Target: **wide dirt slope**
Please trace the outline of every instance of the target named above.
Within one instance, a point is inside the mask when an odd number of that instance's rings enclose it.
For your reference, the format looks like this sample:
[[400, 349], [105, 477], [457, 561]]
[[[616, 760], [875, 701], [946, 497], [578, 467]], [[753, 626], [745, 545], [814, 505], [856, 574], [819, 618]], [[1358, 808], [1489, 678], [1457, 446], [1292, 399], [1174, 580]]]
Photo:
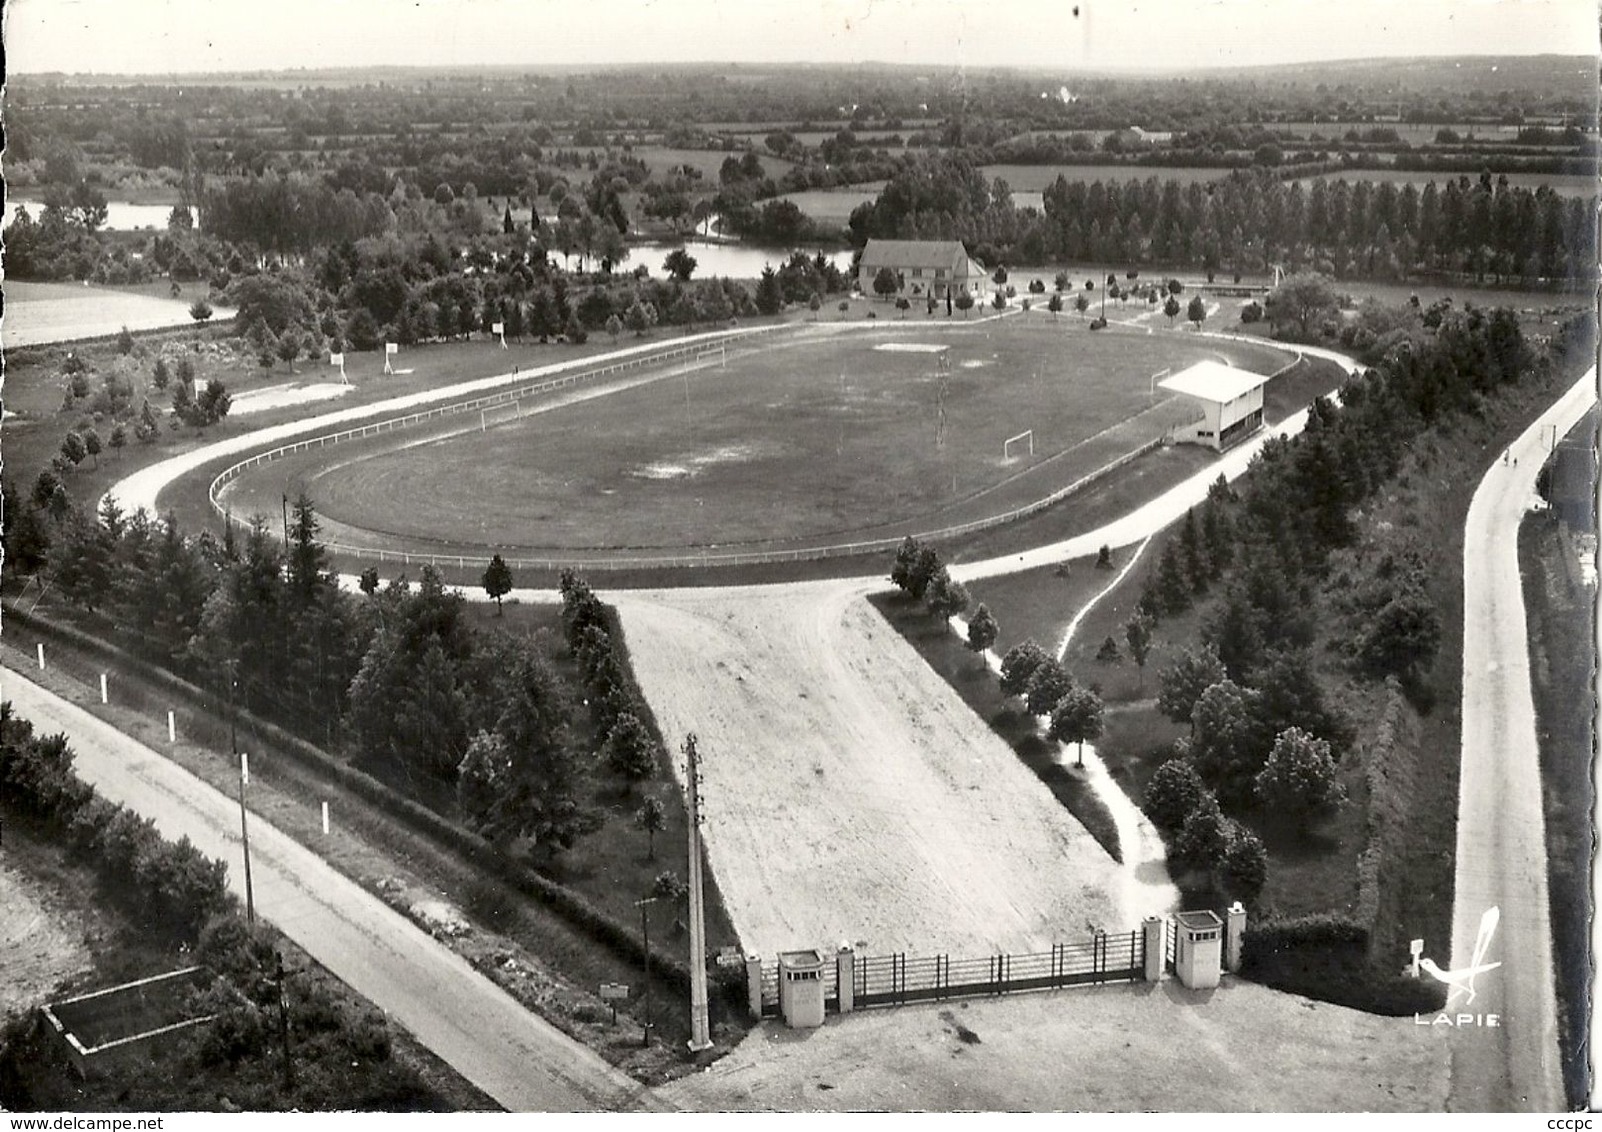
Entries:
[[621, 615], [638, 678], [671, 744], [695, 731], [702, 755], [708, 855], [745, 951], [770, 956], [780, 950], [851, 943], [872, 955], [898, 951], [959, 957], [1046, 950], [1052, 942], [1084, 938], [1092, 924], [1114, 932], [1134, 927], [1113, 901], [1115, 863], [937, 674], [863, 601], [864, 581], [775, 587], [606, 593]]

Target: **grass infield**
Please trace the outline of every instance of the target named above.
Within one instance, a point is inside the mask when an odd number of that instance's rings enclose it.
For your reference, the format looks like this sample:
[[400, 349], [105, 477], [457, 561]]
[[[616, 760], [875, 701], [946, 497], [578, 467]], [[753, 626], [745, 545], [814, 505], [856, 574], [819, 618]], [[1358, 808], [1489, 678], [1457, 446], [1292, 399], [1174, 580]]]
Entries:
[[[1035, 500], [1155, 438], [1188, 412], [1178, 399], [1149, 395], [1152, 373], [1217, 357], [1265, 373], [1284, 365], [1285, 354], [1264, 346], [1120, 332], [1093, 334], [1071, 320], [1035, 316], [964, 324], [915, 320], [862, 334], [807, 330], [760, 350], [546, 412], [492, 414], [488, 421], [456, 419], [435, 435], [409, 430], [274, 461], [230, 484], [227, 501], [236, 514], [272, 513], [280, 494], [307, 491], [325, 521], [329, 540], [367, 545], [361, 534], [381, 536], [378, 545], [444, 553], [533, 550], [722, 548], [750, 549], [879, 538], [982, 518]], [[1004, 459], [1004, 440], [1031, 428], [1035, 447]]]

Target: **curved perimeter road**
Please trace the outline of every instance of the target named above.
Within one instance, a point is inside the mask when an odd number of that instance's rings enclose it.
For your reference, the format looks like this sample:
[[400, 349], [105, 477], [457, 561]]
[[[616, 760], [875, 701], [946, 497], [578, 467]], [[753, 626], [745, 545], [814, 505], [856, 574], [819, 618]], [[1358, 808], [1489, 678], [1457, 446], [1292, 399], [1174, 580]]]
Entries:
[[1597, 399], [1594, 367], [1528, 428], [1510, 447], [1508, 463], [1494, 462], [1472, 499], [1465, 528], [1462, 734], [1451, 968], [1470, 967], [1482, 915], [1492, 906], [1500, 909], [1499, 925], [1483, 961], [1503, 964], [1475, 979], [1475, 999], [1454, 992], [1447, 1011], [1499, 1015], [1499, 1027], [1461, 1026], [1453, 1034], [1451, 1105], [1456, 1111], [1561, 1111], [1565, 1103], [1559, 1054], [1541, 777], [1529, 665], [1529, 641], [1517, 552], [1518, 527], [1535, 500], [1534, 483], [1546, 454], [1543, 438], [1549, 428], [1565, 435]]
[[[532, 1013], [454, 953], [261, 818], [249, 819], [255, 908], [320, 963], [383, 1010], [460, 1073], [510, 1111], [590, 1111], [656, 1106], [647, 1089]], [[186, 836], [206, 855], [228, 861], [230, 887], [241, 890], [238, 801], [227, 797], [136, 740], [8, 669], [0, 692], [42, 734], [65, 732], [76, 754], [75, 768], [104, 796], [152, 819], [167, 838]]]

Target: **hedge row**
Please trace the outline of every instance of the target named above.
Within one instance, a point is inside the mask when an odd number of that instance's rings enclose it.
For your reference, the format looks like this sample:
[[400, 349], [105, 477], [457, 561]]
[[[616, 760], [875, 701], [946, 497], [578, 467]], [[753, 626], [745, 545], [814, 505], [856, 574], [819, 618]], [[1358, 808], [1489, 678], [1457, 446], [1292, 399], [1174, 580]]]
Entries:
[[1379, 907], [1379, 877], [1390, 840], [1402, 827], [1413, 793], [1412, 766], [1399, 764], [1394, 755], [1404, 721], [1405, 701], [1399, 682], [1391, 676], [1387, 681], [1386, 702], [1374, 741], [1365, 758], [1364, 771], [1369, 798], [1365, 847], [1358, 857], [1358, 885], [1357, 920], [1372, 926]]
[[9, 701], [0, 706], [0, 784], [9, 802], [41, 822], [63, 840], [75, 856], [92, 864], [106, 892], [136, 913], [185, 940], [195, 940], [207, 919], [234, 906], [227, 888], [225, 863], [205, 857], [185, 836], [175, 843], [160, 837], [153, 822], [103, 798], [73, 770], [73, 755], [63, 736], [35, 737], [31, 723], [12, 714]]
[[1376, 970], [1369, 962], [1369, 928], [1350, 917], [1330, 914], [1283, 920], [1265, 920], [1249, 927], [1244, 934], [1240, 975], [1273, 988], [1371, 1013], [1388, 1016], [1433, 1013], [1443, 1008], [1447, 988], [1438, 981]]
[[[494, 874], [526, 896], [536, 900], [589, 937], [606, 946], [628, 963], [643, 964], [644, 950], [638, 931], [594, 906], [581, 895], [498, 853], [488, 842], [384, 785], [374, 778], [276, 726], [242, 710], [238, 714], [240, 728], [264, 740], [415, 830], [452, 850], [472, 864]], [[205, 691], [98, 638], [6, 604], [4, 614], [43, 635], [92, 652], [163, 687], [177, 699], [203, 712], [214, 708]], [[651, 949], [652, 971], [688, 989], [690, 976], [688, 965], [681, 957]]]

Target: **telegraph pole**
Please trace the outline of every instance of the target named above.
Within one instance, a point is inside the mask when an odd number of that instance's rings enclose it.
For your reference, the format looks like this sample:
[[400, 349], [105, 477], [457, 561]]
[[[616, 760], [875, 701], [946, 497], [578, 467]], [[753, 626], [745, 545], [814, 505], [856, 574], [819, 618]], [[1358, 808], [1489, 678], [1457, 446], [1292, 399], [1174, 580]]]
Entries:
[[700, 806], [700, 773], [696, 736], [692, 733], [687, 736], [684, 747], [687, 760], [686, 775], [688, 798], [688, 864], [691, 1009], [691, 1037], [688, 1044], [690, 1051], [697, 1052], [710, 1048], [706, 962], [705, 926], [700, 828], [703, 817]]
[[254, 906], [246, 805], [245, 796], [248, 783], [248, 754], [241, 752], [239, 756], [239, 796], [246, 900], [247, 922], [254, 925]]
[[634, 902], [635, 906], [640, 908], [644, 954], [644, 969], [643, 1002], [644, 1016], [642, 1040], [642, 1046], [649, 1046], [652, 1023], [650, 1000], [650, 953], [649, 946], [648, 913], [649, 906], [656, 902], [657, 897], [648, 897]]

